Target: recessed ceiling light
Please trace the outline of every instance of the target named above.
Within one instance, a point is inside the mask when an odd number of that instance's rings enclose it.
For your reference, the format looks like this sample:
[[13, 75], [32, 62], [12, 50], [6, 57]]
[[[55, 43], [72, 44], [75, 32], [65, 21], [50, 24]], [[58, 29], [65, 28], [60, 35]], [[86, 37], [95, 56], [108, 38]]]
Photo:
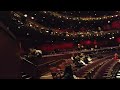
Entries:
[[24, 17], [27, 17], [27, 14], [24, 14]]

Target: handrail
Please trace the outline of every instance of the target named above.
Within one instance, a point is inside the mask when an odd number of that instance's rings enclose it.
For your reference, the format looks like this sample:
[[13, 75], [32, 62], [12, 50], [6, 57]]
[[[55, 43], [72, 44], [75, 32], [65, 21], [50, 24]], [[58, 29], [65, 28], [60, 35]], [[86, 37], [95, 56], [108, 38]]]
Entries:
[[21, 57], [22, 60], [27, 62], [32, 65], [37, 67], [37, 65], [36, 65], [30, 61], [25, 58]]

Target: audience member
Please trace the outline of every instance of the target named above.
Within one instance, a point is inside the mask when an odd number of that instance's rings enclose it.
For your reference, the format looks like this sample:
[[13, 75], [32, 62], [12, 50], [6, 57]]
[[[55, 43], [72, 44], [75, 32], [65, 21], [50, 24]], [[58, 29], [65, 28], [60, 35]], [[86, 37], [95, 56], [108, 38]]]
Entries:
[[88, 64], [89, 62], [87, 54], [84, 59], [85, 64]]
[[65, 78], [63, 79], [74, 79], [73, 74], [72, 68], [71, 65], [67, 65], [69, 66], [66, 66], [63, 77]]
[[118, 54], [116, 52], [114, 55], [114, 60], [118, 60]]
[[72, 54], [71, 59], [73, 62], [75, 60], [75, 56], [76, 55]]
[[88, 65], [84, 62], [84, 58], [81, 58], [79, 62], [79, 64], [83, 65], [81, 66], [85, 66]]

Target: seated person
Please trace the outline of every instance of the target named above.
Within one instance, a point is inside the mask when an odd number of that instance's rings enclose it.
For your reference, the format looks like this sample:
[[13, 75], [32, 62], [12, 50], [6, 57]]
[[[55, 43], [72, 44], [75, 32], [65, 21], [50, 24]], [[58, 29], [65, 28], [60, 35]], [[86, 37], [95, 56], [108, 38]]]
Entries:
[[78, 61], [75, 62], [76, 67], [80, 68], [85, 65], [83, 65], [83, 64]]
[[114, 55], [114, 60], [118, 60], [118, 54], [116, 52]]
[[73, 62], [75, 60], [75, 56], [76, 55], [72, 54], [71, 59]]
[[88, 57], [86, 55], [84, 59], [85, 64], [88, 64], [89, 62]]
[[[38, 50], [31, 48], [29, 50], [28, 58], [26, 58], [34, 64], [37, 65], [39, 65], [39, 62], [42, 57], [42, 51], [40, 50]], [[38, 60], [38, 58], [39, 58], [39, 59]]]
[[65, 78], [63, 79], [74, 79], [73, 74], [72, 68], [71, 65], [67, 65], [69, 66], [66, 66], [63, 77]]
[[88, 65], [84, 62], [84, 58], [81, 58], [79, 62], [81, 64], [84, 66]]
[[88, 58], [89, 63], [92, 63], [92, 59], [89, 55]]
[[30, 48], [28, 54], [29, 57], [33, 57], [35, 54], [35, 52], [36, 50], [32, 48]]
[[75, 58], [75, 60], [79, 60], [78, 61], [80, 60], [80, 56], [78, 54]]
[[42, 51], [40, 50], [30, 48], [29, 51], [29, 55], [34, 55], [35, 57], [40, 56], [42, 55]]
[[81, 54], [78, 56], [83, 57], [85, 56], [84, 53], [79, 53]]
[[77, 62], [77, 60], [73, 63], [75, 63], [76, 67], [81, 68], [83, 66], [88, 65], [86, 64], [85, 64], [83, 60], [78, 60]]
[[79, 56], [79, 53], [74, 59], [73, 63], [77, 66], [76, 67], [80, 68], [85, 65], [86, 65], [83, 61], [79, 60], [85, 57]]
[[42, 51], [40, 50], [35, 50], [35, 53], [36, 57], [42, 57]]
[[79, 66], [79, 62], [77, 62], [81, 59], [80, 58], [78, 54], [74, 59], [73, 64], [74, 62], [76, 66]]
[[71, 65], [67, 65], [69, 66], [66, 66], [63, 77], [65, 78], [63, 79], [79, 79], [79, 77], [78, 77], [75, 75], [74, 75]]
[[86, 55], [84, 59], [84, 62], [87, 64], [92, 63], [92, 58], [88, 55]]
[[87, 62], [86, 64], [84, 60], [86, 59], [86, 58], [84, 54], [85, 53], [81, 53], [80, 55], [80, 59], [79, 63], [81, 63], [86, 66], [87, 64]]

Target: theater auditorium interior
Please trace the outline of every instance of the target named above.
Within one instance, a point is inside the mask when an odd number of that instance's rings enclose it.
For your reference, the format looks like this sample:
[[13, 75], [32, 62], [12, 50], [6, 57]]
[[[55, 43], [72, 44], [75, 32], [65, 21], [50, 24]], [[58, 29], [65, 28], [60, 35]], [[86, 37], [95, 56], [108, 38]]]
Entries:
[[0, 11], [0, 69], [0, 79], [120, 79], [120, 11]]

